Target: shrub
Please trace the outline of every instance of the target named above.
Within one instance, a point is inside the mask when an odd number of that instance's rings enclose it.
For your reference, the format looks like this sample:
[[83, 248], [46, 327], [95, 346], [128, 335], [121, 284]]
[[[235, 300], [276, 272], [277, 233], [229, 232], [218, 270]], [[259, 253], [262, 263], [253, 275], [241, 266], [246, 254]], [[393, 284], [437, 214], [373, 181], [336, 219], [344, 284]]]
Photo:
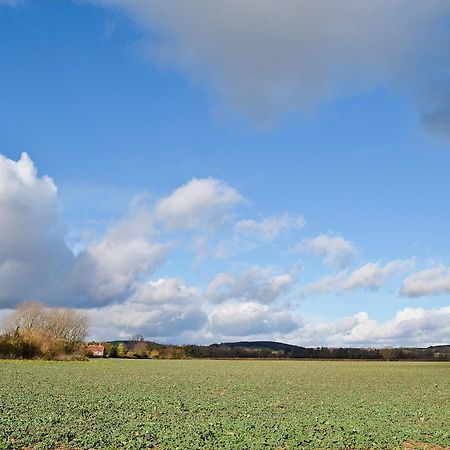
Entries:
[[127, 353], [127, 348], [124, 343], [119, 343], [117, 347], [117, 356], [120, 357], [125, 357]]
[[13, 359], [17, 358], [24, 359], [29, 359], [40, 356], [40, 352], [38, 347], [34, 343], [27, 340], [18, 332], [12, 333], [6, 333], [0, 336], [0, 357], [2, 358]]
[[106, 344], [106, 357], [115, 358], [118, 356], [118, 350], [116, 345], [112, 344]]
[[6, 319], [5, 326], [6, 332], [0, 336], [0, 358], [36, 358], [53, 359], [60, 358], [64, 355], [77, 355], [81, 358], [85, 357], [82, 341], [88, 333], [89, 320], [86, 314], [72, 309], [50, 308], [40, 303], [31, 301], [23, 303], [17, 306], [15, 311]]

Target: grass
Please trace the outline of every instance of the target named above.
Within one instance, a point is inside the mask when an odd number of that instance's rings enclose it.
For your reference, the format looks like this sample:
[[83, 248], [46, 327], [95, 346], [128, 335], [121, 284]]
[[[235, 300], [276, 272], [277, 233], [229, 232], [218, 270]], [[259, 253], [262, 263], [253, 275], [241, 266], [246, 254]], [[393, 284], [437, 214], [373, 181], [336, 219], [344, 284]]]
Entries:
[[223, 361], [201, 360], [92, 360], [84, 362], [0, 361], [0, 449], [32, 448], [171, 449], [359, 449], [435, 448], [450, 446], [450, 363], [367, 362], [335, 361]]

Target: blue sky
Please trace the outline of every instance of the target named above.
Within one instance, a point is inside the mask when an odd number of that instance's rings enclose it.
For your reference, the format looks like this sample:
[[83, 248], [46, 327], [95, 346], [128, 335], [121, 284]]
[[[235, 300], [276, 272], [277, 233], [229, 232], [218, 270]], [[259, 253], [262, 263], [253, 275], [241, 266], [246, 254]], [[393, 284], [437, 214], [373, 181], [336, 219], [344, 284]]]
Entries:
[[212, 342], [236, 339], [276, 339], [304, 345], [426, 345], [450, 341], [450, 278], [448, 197], [450, 190], [450, 72], [448, 49], [450, 6], [438, 0], [427, 3], [412, 1], [406, 12], [404, 1], [378, 2], [344, 0], [339, 8], [329, 2], [277, 1], [221, 2], [173, 2], [132, 0], [64, 1], [0, 0], [0, 288], [0, 315], [6, 315], [16, 303], [32, 298], [51, 304], [84, 308], [92, 317], [92, 338], [103, 339], [143, 334], [146, 338], [172, 342]]

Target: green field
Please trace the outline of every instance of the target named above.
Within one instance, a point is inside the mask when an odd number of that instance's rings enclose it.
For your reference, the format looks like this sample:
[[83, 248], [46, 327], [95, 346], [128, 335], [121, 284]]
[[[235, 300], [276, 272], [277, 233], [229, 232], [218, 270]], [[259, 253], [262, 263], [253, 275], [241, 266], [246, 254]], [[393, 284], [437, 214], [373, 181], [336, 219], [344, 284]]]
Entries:
[[51, 448], [195, 449], [199, 448], [220, 449], [336, 449], [401, 448], [406, 440], [444, 446], [450, 446], [450, 363], [362, 362], [341, 361], [229, 361], [195, 360], [92, 360], [84, 362], [0, 361], [0, 449]]

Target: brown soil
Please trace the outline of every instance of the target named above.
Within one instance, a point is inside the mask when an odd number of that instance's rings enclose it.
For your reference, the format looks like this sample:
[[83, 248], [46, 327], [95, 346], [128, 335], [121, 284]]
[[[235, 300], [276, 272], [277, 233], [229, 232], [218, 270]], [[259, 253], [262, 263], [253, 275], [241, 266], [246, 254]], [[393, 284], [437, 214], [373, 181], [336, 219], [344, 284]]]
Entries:
[[450, 447], [444, 447], [436, 445], [418, 442], [412, 441], [405, 441], [402, 446], [403, 450], [450, 450]]

